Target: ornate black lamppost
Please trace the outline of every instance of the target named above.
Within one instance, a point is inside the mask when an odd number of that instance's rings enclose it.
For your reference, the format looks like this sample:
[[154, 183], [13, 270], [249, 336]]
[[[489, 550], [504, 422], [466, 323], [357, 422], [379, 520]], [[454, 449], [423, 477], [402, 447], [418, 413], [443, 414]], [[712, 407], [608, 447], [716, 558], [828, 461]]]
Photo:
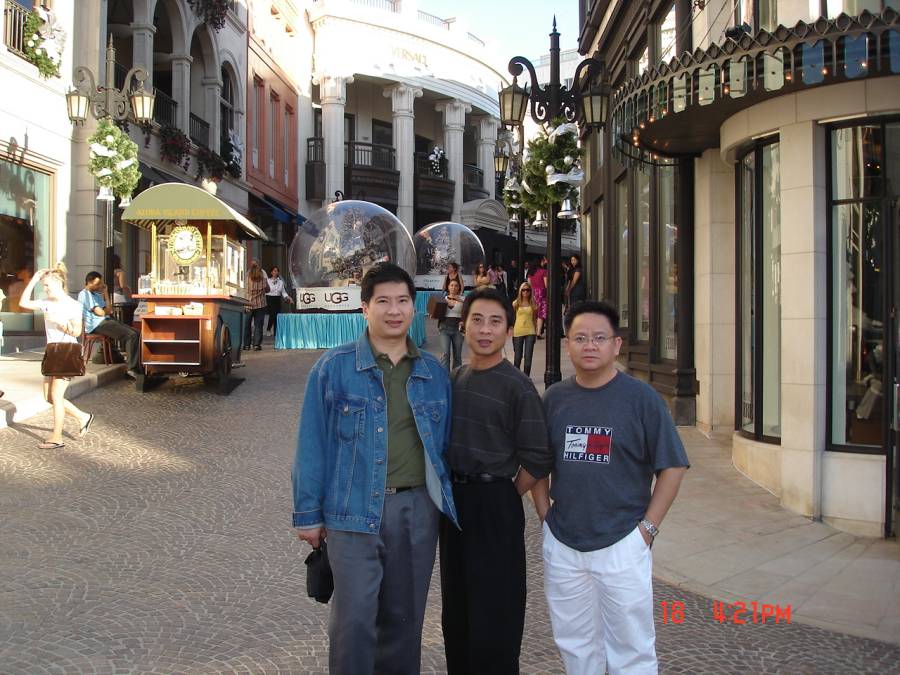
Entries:
[[[143, 86], [150, 74], [142, 67], [131, 68], [125, 76], [123, 88], [119, 90], [115, 85], [116, 52], [111, 35], [106, 51], [105, 71], [103, 84], [98, 86], [93, 74], [88, 68], [80, 66], [75, 69], [77, 84], [66, 95], [68, 114], [71, 122], [76, 125], [84, 124], [89, 113], [98, 120], [107, 119], [118, 121], [128, 120], [129, 113], [139, 125], [149, 124], [153, 118], [155, 94], [152, 90], [145, 90]], [[104, 265], [104, 282], [112, 288], [114, 284], [113, 275], [114, 240], [113, 233], [112, 203], [107, 200]], [[132, 89], [132, 79], [138, 83], [136, 88]]]
[[[542, 89], [538, 83], [534, 67], [528, 59], [517, 55], [510, 60], [508, 70], [513, 76], [513, 83], [499, 93], [501, 122], [506, 126], [517, 127], [522, 125], [529, 100], [531, 117], [538, 124], [550, 124], [555, 118], [564, 117], [567, 122], [577, 122], [585, 126], [601, 128], [606, 124], [609, 101], [609, 87], [600, 83], [585, 91], [586, 85], [596, 82], [603, 76], [604, 66], [599, 60], [588, 58], [579, 63], [575, 72], [571, 90], [560, 85], [559, 34], [556, 29], [556, 20], [554, 16], [550, 52], [550, 82]], [[559, 273], [561, 269], [561, 234], [557, 214], [559, 205], [550, 203], [547, 241], [548, 261], [548, 306], [546, 352], [545, 387], [561, 380], [560, 365], [561, 313], [562, 309]], [[517, 78], [526, 68], [530, 75], [528, 90], [517, 85]], [[587, 75], [582, 83], [582, 74]], [[524, 260], [519, 263], [524, 267]]]

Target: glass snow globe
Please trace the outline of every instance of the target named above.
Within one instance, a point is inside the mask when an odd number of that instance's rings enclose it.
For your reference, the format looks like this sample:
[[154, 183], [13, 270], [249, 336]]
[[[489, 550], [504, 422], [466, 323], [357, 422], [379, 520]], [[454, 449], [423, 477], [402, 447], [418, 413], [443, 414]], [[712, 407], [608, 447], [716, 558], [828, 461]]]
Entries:
[[416, 272], [415, 282], [418, 288], [435, 290], [442, 289], [448, 266], [451, 262], [458, 264], [460, 272], [467, 286], [472, 286], [477, 265], [485, 262], [485, 253], [481, 242], [472, 230], [463, 224], [445, 221], [430, 224], [417, 232], [413, 238], [415, 244]]
[[393, 214], [374, 203], [357, 200], [343, 200], [331, 203], [316, 212], [300, 226], [289, 250], [289, 270], [296, 289], [343, 286], [358, 286], [367, 270], [379, 262], [393, 262], [412, 275], [415, 270], [415, 251], [412, 238], [402, 222]]

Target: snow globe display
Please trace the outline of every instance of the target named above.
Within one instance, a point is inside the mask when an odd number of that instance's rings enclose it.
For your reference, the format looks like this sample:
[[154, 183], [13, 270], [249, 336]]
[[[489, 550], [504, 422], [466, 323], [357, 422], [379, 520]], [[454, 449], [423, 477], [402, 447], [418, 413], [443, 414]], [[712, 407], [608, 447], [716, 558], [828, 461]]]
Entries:
[[418, 288], [433, 290], [441, 290], [449, 263], [456, 263], [467, 287], [474, 284], [474, 275], [477, 265], [485, 262], [485, 253], [481, 242], [472, 230], [463, 224], [446, 221], [430, 224], [419, 231], [413, 238], [415, 245], [416, 271], [415, 282]]
[[380, 262], [393, 262], [412, 275], [415, 271], [415, 250], [411, 236], [401, 221], [387, 210], [373, 203], [356, 200], [335, 201], [316, 212], [300, 226], [289, 250], [289, 271], [297, 292], [297, 308], [303, 310], [349, 311], [360, 308], [360, 281], [369, 268]]

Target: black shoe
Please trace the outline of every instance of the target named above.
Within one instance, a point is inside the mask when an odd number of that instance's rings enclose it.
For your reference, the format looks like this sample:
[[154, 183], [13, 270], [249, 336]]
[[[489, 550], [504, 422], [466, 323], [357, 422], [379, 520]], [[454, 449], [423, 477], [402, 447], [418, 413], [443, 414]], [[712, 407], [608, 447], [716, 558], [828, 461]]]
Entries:
[[251, 348], [251, 346], [249, 345], [245, 345], [243, 348], [243, 350], [250, 350]]
[[253, 347], [254, 351], [261, 351], [262, 349], [263, 348], [259, 345]]

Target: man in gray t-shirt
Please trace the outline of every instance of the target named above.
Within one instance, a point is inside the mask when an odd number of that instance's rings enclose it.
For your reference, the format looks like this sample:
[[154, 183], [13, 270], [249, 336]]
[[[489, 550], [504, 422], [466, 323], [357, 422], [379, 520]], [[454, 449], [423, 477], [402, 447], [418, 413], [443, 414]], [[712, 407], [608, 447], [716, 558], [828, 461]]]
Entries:
[[605, 303], [587, 302], [577, 304], [565, 318], [566, 346], [577, 375], [549, 388], [544, 395], [544, 405], [555, 462], [548, 491], [547, 480], [539, 482], [532, 491], [539, 516], [544, 522], [545, 589], [555, 638], [568, 673], [657, 673], [653, 618], [651, 544], [676, 494], [689, 461], [664, 402], [650, 386], [615, 369], [621, 343], [616, 310]]

